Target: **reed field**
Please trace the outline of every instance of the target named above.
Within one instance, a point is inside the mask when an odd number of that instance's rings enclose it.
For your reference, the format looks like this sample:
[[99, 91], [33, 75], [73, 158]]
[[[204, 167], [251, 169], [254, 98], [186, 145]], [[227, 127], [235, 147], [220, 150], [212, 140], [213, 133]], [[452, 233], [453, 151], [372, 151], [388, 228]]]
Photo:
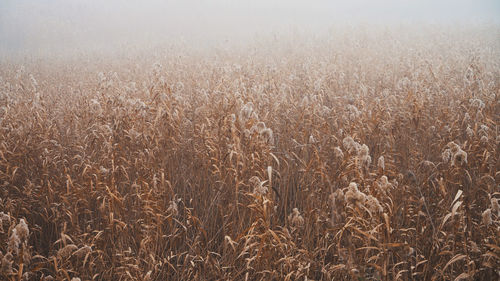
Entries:
[[255, 38], [250, 44], [200, 48], [179, 42], [143, 53], [89, 54], [63, 58], [3, 59], [0, 64], [0, 280], [8, 280], [380, 280], [499, 280], [500, 272], [500, 28], [492, 26], [459, 29], [429, 28], [372, 30], [368, 27], [332, 30], [320, 36], [282, 35]]

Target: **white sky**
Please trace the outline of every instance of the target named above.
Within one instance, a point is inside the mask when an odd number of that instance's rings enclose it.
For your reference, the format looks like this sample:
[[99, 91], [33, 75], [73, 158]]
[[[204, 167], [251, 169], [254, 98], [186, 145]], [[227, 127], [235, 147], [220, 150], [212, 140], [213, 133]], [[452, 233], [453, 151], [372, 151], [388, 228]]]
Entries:
[[141, 44], [176, 40], [180, 37], [207, 40], [222, 40], [242, 38], [269, 32], [278, 32], [295, 28], [310, 30], [321, 30], [337, 24], [378, 23], [388, 24], [409, 23], [430, 23], [465, 24], [483, 22], [500, 24], [500, 0], [330, 0], [248, 0], [109, 0], [0, 0], [0, 54], [19, 53], [46, 50], [98, 48], [123, 44]]

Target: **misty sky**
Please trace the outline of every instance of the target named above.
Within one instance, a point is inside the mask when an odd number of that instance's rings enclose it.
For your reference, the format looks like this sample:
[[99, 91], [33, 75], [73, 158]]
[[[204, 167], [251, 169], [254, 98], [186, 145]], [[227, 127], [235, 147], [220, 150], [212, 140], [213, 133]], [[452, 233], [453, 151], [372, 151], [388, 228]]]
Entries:
[[344, 1], [336, 0], [257, 0], [249, 1], [227, 0], [142, 0], [0, 0], [0, 53], [4, 55], [31, 52], [47, 52], [71, 49], [95, 49], [112, 46], [151, 44], [172, 40], [197, 38], [202, 40], [236, 40], [262, 33], [286, 31], [295, 28], [307, 30], [321, 30], [337, 24], [378, 23], [386, 24], [403, 23], [445, 23], [449, 24], [490, 23], [500, 24], [500, 0], [494, 0], [348, 0]]

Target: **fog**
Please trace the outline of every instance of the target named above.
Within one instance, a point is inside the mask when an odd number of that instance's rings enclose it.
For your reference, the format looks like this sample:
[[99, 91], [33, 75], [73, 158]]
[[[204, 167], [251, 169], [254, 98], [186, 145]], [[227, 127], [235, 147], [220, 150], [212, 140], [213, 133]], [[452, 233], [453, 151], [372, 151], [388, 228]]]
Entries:
[[384, 0], [380, 1], [358, 0], [343, 1], [311, 0], [255, 0], [251, 1], [217, 0], [185, 0], [181, 1], [169, 0], [164, 1], [154, 0], [143, 1], [133, 0], [0, 0], [0, 57], [51, 55], [64, 53], [69, 54], [102, 50], [117, 52], [125, 48], [141, 49], [183, 42], [203, 47], [215, 44], [227, 44], [249, 40], [259, 36], [294, 32], [311, 33], [319, 33], [336, 26], [352, 25], [422, 25], [437, 24], [451, 26], [465, 26], [484, 23], [498, 25], [500, 21], [500, 0], [446, 0], [442, 1], [420, 0]]

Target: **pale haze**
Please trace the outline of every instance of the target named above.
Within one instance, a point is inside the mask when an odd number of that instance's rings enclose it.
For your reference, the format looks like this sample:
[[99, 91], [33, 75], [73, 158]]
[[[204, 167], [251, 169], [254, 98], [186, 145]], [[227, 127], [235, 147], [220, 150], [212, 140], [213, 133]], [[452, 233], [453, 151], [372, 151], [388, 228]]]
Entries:
[[492, 0], [471, 1], [463, 0], [430, 1], [394, 0], [372, 1], [326, 1], [322, 0], [304, 1], [296, 0], [288, 1], [280, 0], [234, 1], [224, 0], [208, 1], [202, 0], [170, 1], [151, 0], [145, 1], [47, 0], [1, 0], [0, 5], [0, 52], [1, 56], [32, 55], [60, 52], [82, 52], [103, 49], [115, 50], [123, 46], [142, 48], [183, 40], [193, 41], [200, 45], [214, 43], [252, 39], [256, 36], [294, 31], [319, 32], [337, 25], [382, 24], [386, 25], [419, 24], [467, 25], [480, 23], [499, 24], [500, 2]]

